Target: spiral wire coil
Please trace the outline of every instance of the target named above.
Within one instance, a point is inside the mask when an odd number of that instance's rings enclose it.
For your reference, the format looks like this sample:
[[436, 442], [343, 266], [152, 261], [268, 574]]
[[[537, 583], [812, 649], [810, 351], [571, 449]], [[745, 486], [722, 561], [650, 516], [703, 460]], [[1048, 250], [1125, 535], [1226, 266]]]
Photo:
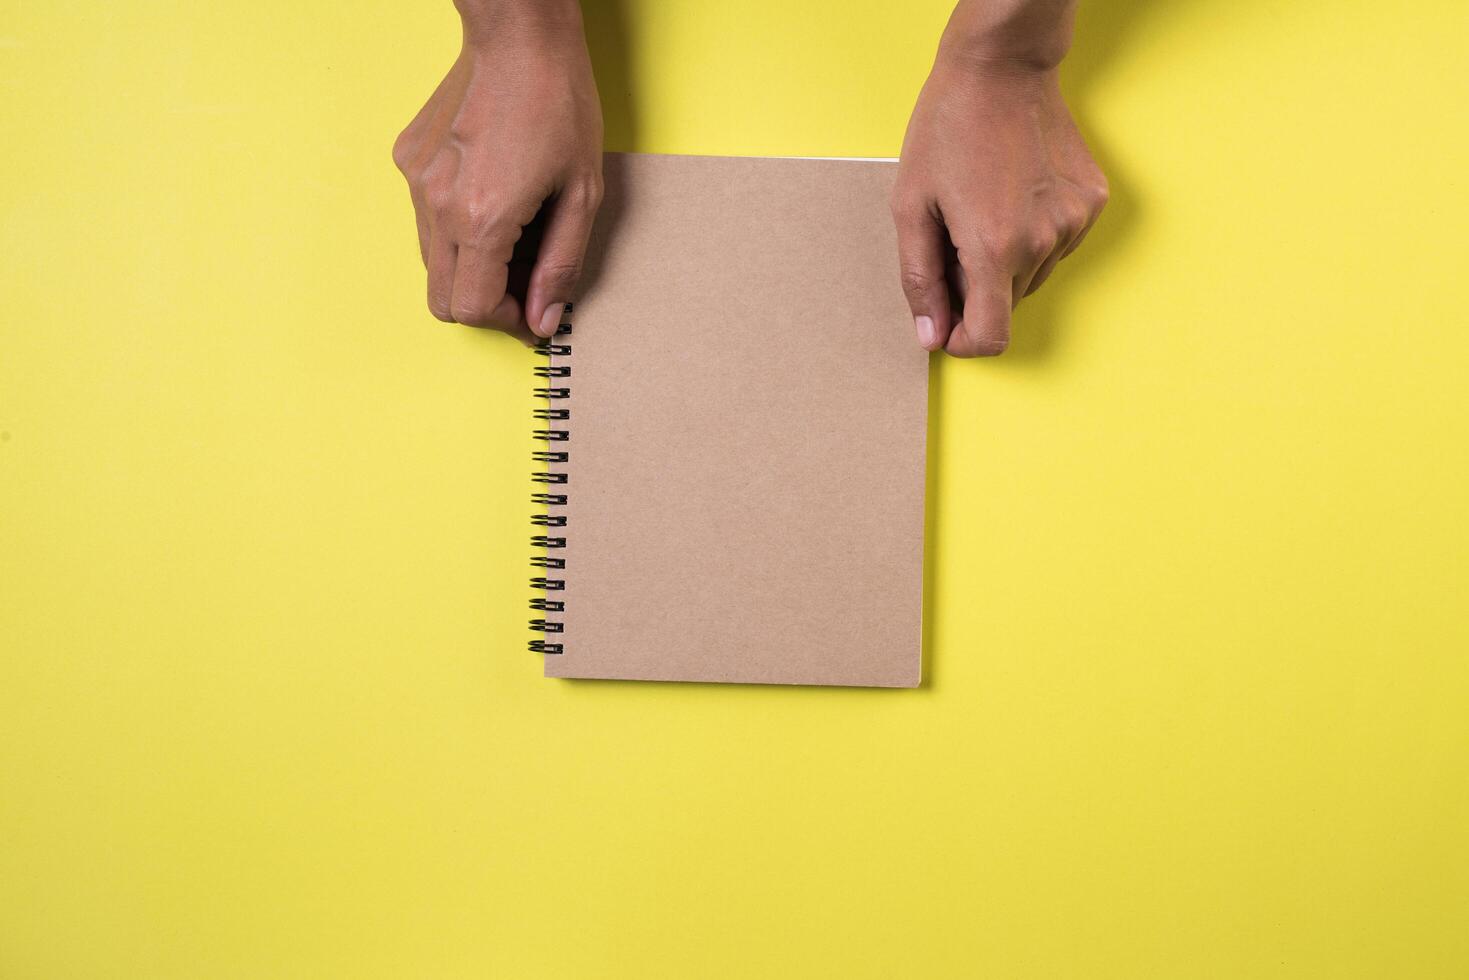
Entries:
[[[549, 358], [570, 356], [571, 344], [552, 341], [572, 332], [572, 325], [563, 321], [558, 327], [555, 338], [541, 341], [534, 349], [537, 354], [548, 359], [548, 363], [536, 365], [533, 374], [538, 379], [568, 379], [572, 373], [570, 365], [549, 363]], [[530, 610], [540, 613], [564, 613], [565, 600], [548, 596], [565, 589], [565, 579], [539, 575], [530, 579], [531, 588], [543, 593], [530, 599]], [[547, 449], [532, 452], [532, 462], [544, 464], [566, 464], [570, 453], [563, 447], [551, 448], [552, 443], [568, 443], [570, 432], [564, 428], [541, 428], [533, 430], [533, 438], [547, 444]], [[547, 407], [534, 409], [534, 418], [539, 421], [565, 422], [570, 420], [570, 409], [549, 406], [554, 401], [570, 398], [569, 386], [549, 385], [534, 388], [536, 396], [547, 400]], [[531, 536], [531, 547], [549, 552], [567, 547], [565, 535], [537, 532]], [[567, 516], [548, 512], [531, 515], [531, 525], [537, 529], [566, 528]], [[531, 500], [534, 505], [556, 508], [567, 506], [566, 492], [532, 492]], [[561, 634], [565, 623], [542, 616], [529, 620], [529, 629], [540, 634]], [[547, 470], [531, 473], [532, 482], [546, 486], [564, 486], [568, 481], [567, 473]], [[560, 572], [566, 568], [565, 558], [544, 554], [531, 557], [531, 567]], [[563, 653], [563, 642], [537, 638], [529, 641], [529, 649], [535, 653], [556, 655]], [[571, 312], [572, 304], [566, 304], [563, 317]]]

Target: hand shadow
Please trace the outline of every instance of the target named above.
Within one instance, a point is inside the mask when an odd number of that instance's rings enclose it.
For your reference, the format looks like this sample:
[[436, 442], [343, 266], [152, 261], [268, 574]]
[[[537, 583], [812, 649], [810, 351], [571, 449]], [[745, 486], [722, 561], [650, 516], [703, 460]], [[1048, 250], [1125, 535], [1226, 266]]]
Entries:
[[[583, 5], [585, 32], [603, 113], [604, 131], [603, 153], [632, 152], [637, 149], [637, 127], [636, 104], [632, 91], [632, 42], [627, 27], [628, 14], [624, 0], [604, 0]], [[578, 294], [585, 295], [594, 285], [602, 270], [608, 241], [614, 237], [626, 207], [624, 182], [618, 159], [603, 156], [605, 195], [586, 253], [584, 270], [578, 285]]]
[[1079, 248], [1058, 264], [1050, 280], [1019, 304], [1013, 315], [1011, 342], [1008, 351], [993, 362], [996, 366], [1026, 369], [1057, 355], [1061, 335], [1078, 315], [1071, 300], [1076, 288], [1103, 272], [1143, 215], [1133, 183], [1107, 150], [1105, 138], [1092, 127], [1088, 108], [1121, 50], [1138, 39], [1139, 24], [1162, 5], [1156, 0], [1087, 0], [1079, 6], [1072, 49], [1061, 68], [1062, 89], [1091, 152], [1109, 181], [1109, 203]]
[[[929, 445], [935, 448], [942, 444], [941, 427], [944, 377], [949, 372], [970, 370], [979, 363], [992, 370], [1029, 371], [1054, 360], [1062, 333], [1076, 314], [1072, 298], [1075, 287], [1102, 273], [1134, 228], [1141, 212], [1132, 182], [1106, 151], [1105, 142], [1090, 124], [1088, 108], [1119, 50], [1136, 42], [1140, 22], [1161, 4], [1156, 0], [1086, 0], [1080, 5], [1073, 47], [1062, 69], [1062, 88], [1090, 150], [1109, 180], [1110, 198], [1107, 207], [1079, 249], [1059, 264], [1049, 281], [1019, 305], [1014, 314], [1010, 347], [1004, 355], [982, 362], [959, 362], [939, 354], [930, 375]], [[922, 664], [924, 689], [933, 690], [938, 682], [939, 662], [937, 646], [943, 610], [935, 600], [943, 540], [943, 496], [938, 490], [944, 453], [930, 450], [927, 463]]]
[[604, 116], [604, 150], [612, 152], [631, 152], [637, 148], [637, 123], [631, 76], [632, 51], [624, 0], [602, 0], [582, 5], [585, 33]]

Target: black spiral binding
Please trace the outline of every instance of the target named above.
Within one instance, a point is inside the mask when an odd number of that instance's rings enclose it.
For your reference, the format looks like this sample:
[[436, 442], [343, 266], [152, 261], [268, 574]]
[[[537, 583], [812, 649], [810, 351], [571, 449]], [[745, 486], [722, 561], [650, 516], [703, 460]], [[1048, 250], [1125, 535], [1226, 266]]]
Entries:
[[[531, 587], [545, 594], [530, 599], [530, 610], [541, 613], [562, 613], [566, 609], [564, 600], [548, 596], [565, 589], [565, 579], [541, 575], [530, 579]], [[571, 345], [544, 340], [535, 347], [536, 353], [548, 359], [548, 363], [537, 365], [533, 373], [537, 379], [565, 379], [571, 376], [570, 365], [549, 363], [549, 358], [570, 356]], [[534, 438], [547, 444], [548, 449], [535, 451], [532, 456], [533, 462], [549, 464], [566, 464], [570, 453], [563, 447], [551, 448], [552, 443], [566, 444], [569, 439], [569, 430], [543, 428], [534, 430]], [[570, 409], [549, 407], [549, 402], [569, 398], [570, 387], [549, 385], [535, 388], [535, 395], [548, 400], [548, 407], [535, 409], [534, 419], [551, 422], [567, 422], [570, 417]], [[557, 534], [537, 533], [531, 537], [531, 546], [548, 552], [566, 547], [566, 537]], [[567, 516], [548, 512], [532, 515], [531, 522], [536, 529], [566, 528]], [[550, 508], [564, 507], [567, 502], [566, 492], [537, 492], [531, 498], [533, 504]], [[565, 627], [561, 621], [540, 617], [529, 620], [529, 629], [542, 634], [561, 634]], [[552, 487], [566, 485], [569, 477], [563, 472], [533, 472], [531, 478], [535, 483]], [[551, 570], [565, 570], [565, 559], [548, 555], [534, 555], [530, 561], [533, 568]], [[529, 642], [531, 652], [554, 655], [563, 653], [563, 642], [534, 639]], [[561, 322], [556, 333], [557, 338], [572, 333], [571, 323]], [[562, 317], [571, 313], [572, 304], [566, 304]]]

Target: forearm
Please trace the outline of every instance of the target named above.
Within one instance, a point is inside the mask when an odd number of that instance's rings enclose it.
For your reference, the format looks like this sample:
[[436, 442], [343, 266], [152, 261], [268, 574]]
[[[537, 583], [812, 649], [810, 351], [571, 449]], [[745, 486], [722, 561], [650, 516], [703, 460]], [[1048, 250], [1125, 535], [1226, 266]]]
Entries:
[[580, 41], [583, 33], [582, 15], [577, 0], [453, 0], [463, 23], [465, 44], [477, 45], [492, 41], [501, 42], [561, 40]]
[[1077, 0], [960, 0], [951, 16], [940, 44], [940, 58], [984, 70], [1022, 69], [1048, 71], [1057, 67], [1069, 49]]

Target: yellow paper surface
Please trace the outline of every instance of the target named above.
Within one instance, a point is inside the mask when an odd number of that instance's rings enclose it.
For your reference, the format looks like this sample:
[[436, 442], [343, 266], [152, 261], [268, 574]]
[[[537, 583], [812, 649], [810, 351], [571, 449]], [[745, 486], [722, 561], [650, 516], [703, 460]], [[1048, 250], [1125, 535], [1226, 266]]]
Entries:
[[[1469, 570], [1469, 294], [1462, 270], [1469, 202], [1463, 3], [1085, 0], [1065, 83], [1115, 192], [1089, 241], [1018, 314], [1013, 351], [997, 362], [938, 362], [933, 385], [926, 688], [896, 692], [550, 682], [526, 650], [531, 357], [508, 339], [430, 319], [407, 196], [387, 151], [452, 58], [458, 31], [448, 2], [162, 2], [13, 4], [0, 31], [0, 754], [0, 976], [57, 977], [1462, 977], [1469, 969]], [[605, 4], [591, 19], [612, 149], [725, 154], [893, 156], [946, 14], [944, 1]]]

